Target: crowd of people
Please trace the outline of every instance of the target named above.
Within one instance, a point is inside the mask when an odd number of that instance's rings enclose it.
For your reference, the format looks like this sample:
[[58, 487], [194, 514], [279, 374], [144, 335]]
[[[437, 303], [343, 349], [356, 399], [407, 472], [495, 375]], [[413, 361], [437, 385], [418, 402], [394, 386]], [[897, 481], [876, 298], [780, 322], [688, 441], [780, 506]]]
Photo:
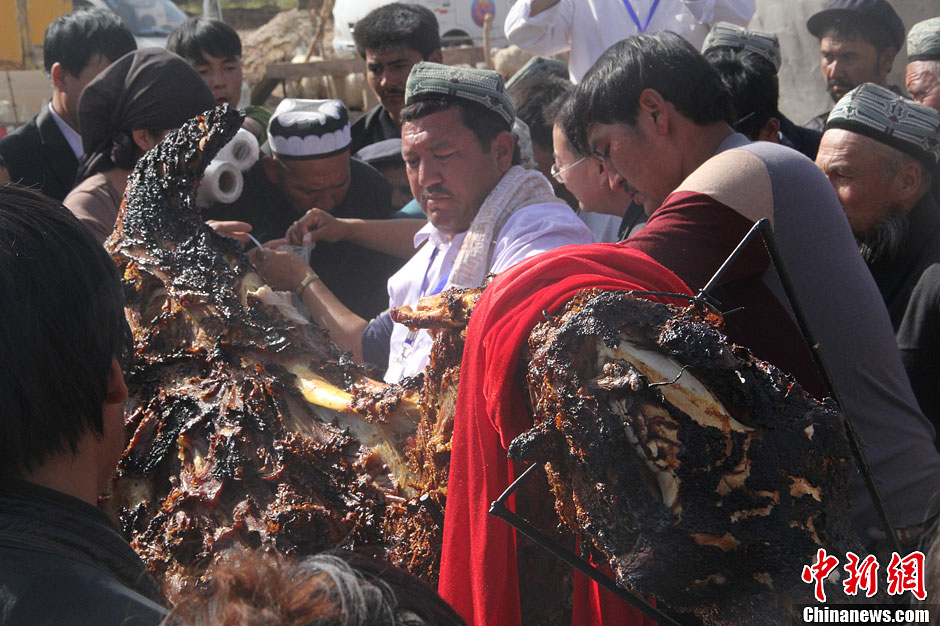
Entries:
[[[245, 243], [262, 278], [276, 289], [292, 292], [341, 349], [392, 384], [419, 374], [428, 362], [432, 337], [393, 322], [389, 311], [452, 287], [476, 287], [495, 274], [470, 323], [455, 419], [439, 588], [435, 592], [389, 567], [329, 555], [301, 562], [250, 554], [220, 569], [214, 585], [170, 609], [144, 565], [96, 505], [123, 447], [124, 367], [131, 349], [118, 273], [102, 245], [114, 228], [128, 176], [139, 158], [184, 121], [218, 105], [238, 106], [243, 82], [238, 34], [222, 21], [192, 17], [169, 36], [167, 49], [141, 49], [114, 13], [102, 10], [74, 11], [54, 21], [45, 34], [44, 63], [52, 84], [51, 100], [29, 123], [0, 141], [0, 162], [11, 183], [0, 187], [0, 429], [0, 624], [114, 623], [522, 624], [513, 533], [486, 510], [514, 477], [506, 444], [526, 427], [508, 395], [488, 400], [483, 391], [514, 385], [513, 355], [546, 306], [584, 287], [626, 285], [670, 293], [700, 291], [759, 219], [768, 219], [787, 271], [887, 510], [880, 516], [867, 484], [855, 481], [852, 514], [859, 537], [872, 551], [885, 541], [886, 520], [907, 550], [924, 544], [940, 511], [940, 219], [940, 16], [906, 28], [887, 0], [832, 0], [806, 24], [819, 43], [820, 69], [834, 106], [800, 126], [778, 109], [782, 55], [776, 34], [747, 30], [755, 1], [518, 0], [505, 19], [507, 38], [536, 56], [511, 77], [486, 69], [444, 65], [436, 17], [425, 7], [395, 2], [375, 9], [356, 24], [353, 37], [379, 104], [354, 121], [341, 100], [284, 99], [273, 111], [247, 106], [244, 126], [262, 145], [237, 201], [204, 209], [208, 227]], [[817, 398], [831, 393], [801, 332], [778, 271], [761, 242], [754, 242], [710, 290], [724, 311], [728, 338], [791, 374]], [[642, 615], [587, 581], [575, 581], [572, 624], [643, 624]], [[896, 55], [907, 45], [905, 89], [887, 83]], [[568, 63], [546, 57], [567, 51]]]

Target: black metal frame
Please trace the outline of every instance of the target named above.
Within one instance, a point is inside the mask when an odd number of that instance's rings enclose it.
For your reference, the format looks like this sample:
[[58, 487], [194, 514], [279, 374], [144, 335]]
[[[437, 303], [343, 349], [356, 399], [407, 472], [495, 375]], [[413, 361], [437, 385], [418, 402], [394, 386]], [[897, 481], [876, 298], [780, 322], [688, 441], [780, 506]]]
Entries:
[[[828, 392], [840, 408], [850, 447], [894, 551], [902, 552], [897, 534], [860, 442], [837, 387], [831, 376], [817, 340], [809, 324], [788, 271], [778, 248], [769, 218], [758, 220], [708, 282], [694, 297], [681, 294], [637, 291], [639, 295], [667, 296], [683, 298], [712, 310], [717, 309], [709, 298], [709, 293], [750, 243], [760, 234], [792, 308], [801, 333], [808, 346]], [[617, 585], [615, 581], [590, 563], [539, 531], [527, 521], [507, 508], [505, 502], [540, 463], [533, 463], [490, 506], [489, 513], [503, 520], [547, 551], [584, 574], [649, 617], [669, 626], [680, 626], [676, 621], [634, 593]]]

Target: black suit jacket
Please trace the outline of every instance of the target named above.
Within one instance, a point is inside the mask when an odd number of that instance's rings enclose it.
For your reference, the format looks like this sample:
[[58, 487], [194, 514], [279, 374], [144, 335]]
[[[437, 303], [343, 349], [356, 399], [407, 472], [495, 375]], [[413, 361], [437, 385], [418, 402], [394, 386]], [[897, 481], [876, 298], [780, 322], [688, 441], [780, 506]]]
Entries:
[[24, 126], [0, 140], [0, 154], [6, 162], [12, 181], [36, 188], [48, 196], [61, 202], [74, 186], [78, 166], [78, 162], [70, 146], [56, 124], [52, 115], [47, 106], [43, 106], [42, 110]]

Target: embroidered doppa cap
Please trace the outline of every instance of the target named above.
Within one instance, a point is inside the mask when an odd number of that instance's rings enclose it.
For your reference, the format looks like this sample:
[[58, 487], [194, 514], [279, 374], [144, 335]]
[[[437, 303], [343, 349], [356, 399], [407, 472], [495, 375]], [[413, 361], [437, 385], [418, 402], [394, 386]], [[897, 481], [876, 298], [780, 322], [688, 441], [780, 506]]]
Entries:
[[935, 17], [919, 22], [913, 26], [907, 36], [907, 45], [908, 61], [940, 60], [940, 17]]
[[508, 128], [512, 127], [515, 117], [514, 108], [505, 90], [504, 82], [496, 71], [450, 66], [428, 62], [422, 62], [413, 66], [406, 83], [405, 96], [406, 105], [428, 99], [449, 98], [466, 100], [480, 104], [493, 111], [505, 120]]
[[323, 158], [334, 155], [348, 148], [351, 141], [350, 129], [347, 109], [342, 101], [335, 99], [328, 100], [284, 99], [277, 107], [272, 115], [268, 125], [269, 144], [274, 155], [284, 158], [305, 159]]
[[734, 24], [723, 22], [717, 22], [711, 29], [704, 42], [702, 50], [703, 55], [711, 49], [721, 48], [729, 49], [737, 53], [748, 52], [757, 54], [768, 60], [774, 66], [775, 71], [779, 71], [781, 64], [781, 54], [779, 40], [775, 34], [749, 30]]
[[866, 83], [854, 89], [841, 98], [831, 111], [825, 128], [839, 128], [862, 134], [899, 150], [917, 159], [933, 172], [940, 160], [940, 112], [898, 95], [886, 88], [870, 83]]
[[566, 63], [556, 59], [536, 56], [527, 61], [521, 68], [506, 81], [505, 87], [508, 92], [514, 85], [524, 80], [531, 78], [540, 78], [547, 75], [556, 75], [567, 80], [569, 75]]
[[891, 5], [885, 0], [830, 0], [824, 9], [812, 15], [807, 22], [807, 29], [820, 40], [836, 20], [851, 16], [885, 30], [889, 36], [893, 46], [899, 52], [904, 44], [905, 32], [903, 22]]

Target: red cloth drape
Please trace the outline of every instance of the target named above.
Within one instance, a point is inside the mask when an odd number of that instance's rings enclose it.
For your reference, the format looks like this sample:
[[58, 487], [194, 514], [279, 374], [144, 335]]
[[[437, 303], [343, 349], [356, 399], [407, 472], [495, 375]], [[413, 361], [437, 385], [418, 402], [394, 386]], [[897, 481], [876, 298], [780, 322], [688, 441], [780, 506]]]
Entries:
[[[505, 452], [512, 439], [532, 425], [517, 377], [521, 350], [532, 328], [543, 318], [543, 311], [554, 312], [567, 303], [578, 290], [589, 288], [644, 290], [692, 294], [674, 274], [642, 252], [614, 244], [566, 246], [523, 261], [500, 274], [478, 300], [469, 323], [461, 370], [450, 465], [439, 592], [473, 626], [518, 626], [520, 621], [514, 530], [503, 521], [488, 515], [489, 504], [509, 485], [514, 474]], [[576, 581], [574, 623], [578, 625], [644, 624], [642, 615], [608, 592], [598, 589], [591, 580]], [[674, 300], [673, 304], [686, 305], [687, 300]]]

